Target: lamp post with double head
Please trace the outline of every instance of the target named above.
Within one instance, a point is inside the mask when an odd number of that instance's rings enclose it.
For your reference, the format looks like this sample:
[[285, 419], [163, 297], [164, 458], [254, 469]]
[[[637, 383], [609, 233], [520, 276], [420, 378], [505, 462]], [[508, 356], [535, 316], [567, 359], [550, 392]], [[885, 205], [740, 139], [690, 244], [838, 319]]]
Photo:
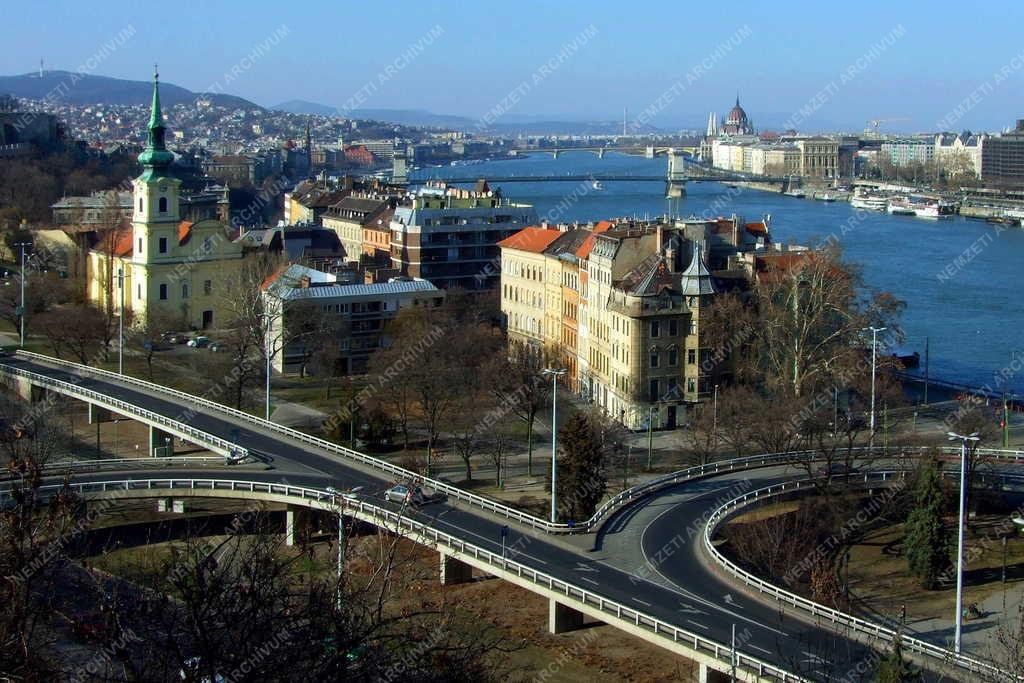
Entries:
[[864, 328], [864, 332], [870, 330], [872, 334], [871, 376], [870, 418], [870, 445], [873, 449], [875, 430], [875, 421], [876, 371], [877, 339], [877, 334], [887, 329], [886, 327], [877, 328], [873, 326]]
[[20, 334], [20, 347], [24, 349], [25, 339], [26, 299], [26, 282], [25, 278], [26, 260], [26, 248], [31, 248], [34, 244], [29, 241], [20, 241], [13, 244], [20, 249], [20, 303], [19, 312]]
[[957, 654], [961, 653], [961, 640], [963, 611], [962, 596], [964, 528], [965, 517], [967, 454], [967, 448], [968, 442], [976, 442], [980, 440], [977, 432], [966, 435], [962, 435], [952, 432], [948, 432], [949, 440], [961, 440], [961, 457], [958, 522], [957, 567], [956, 610], [954, 650]]
[[542, 370], [542, 374], [551, 376], [552, 380], [552, 418], [551, 423], [552, 435], [551, 458], [551, 497], [550, 520], [552, 523], [556, 523], [557, 513], [556, 494], [557, 467], [557, 378], [567, 373], [566, 369], [560, 368], [547, 368]]

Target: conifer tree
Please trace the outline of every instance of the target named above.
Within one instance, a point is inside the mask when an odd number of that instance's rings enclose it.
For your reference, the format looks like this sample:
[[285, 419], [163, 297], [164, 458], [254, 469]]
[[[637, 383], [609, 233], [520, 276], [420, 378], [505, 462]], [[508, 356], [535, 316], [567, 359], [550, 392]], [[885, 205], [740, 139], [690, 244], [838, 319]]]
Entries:
[[557, 506], [560, 521], [579, 521], [587, 519], [592, 515], [606, 490], [607, 482], [601, 437], [592, 421], [583, 413], [574, 413], [559, 432], [559, 451], [557, 485]]
[[910, 571], [917, 577], [922, 587], [931, 590], [938, 588], [940, 575], [949, 567], [951, 547], [949, 533], [944, 523], [945, 499], [938, 462], [933, 457], [922, 462], [918, 475], [913, 508], [906, 522], [905, 550]]
[[917, 683], [922, 680], [920, 671], [903, 658], [901, 640], [898, 635], [894, 640], [892, 648], [886, 658], [882, 660], [875, 674], [875, 683]]

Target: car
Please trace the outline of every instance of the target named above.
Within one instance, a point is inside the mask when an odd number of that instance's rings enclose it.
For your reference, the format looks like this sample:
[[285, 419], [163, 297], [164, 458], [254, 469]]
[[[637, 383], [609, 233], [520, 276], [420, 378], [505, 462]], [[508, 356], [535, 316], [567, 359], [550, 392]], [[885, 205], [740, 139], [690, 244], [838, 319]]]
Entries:
[[216, 341], [209, 344], [209, 350], [213, 352], [223, 352], [227, 350], [227, 343]]
[[426, 503], [427, 499], [420, 487], [401, 484], [396, 484], [387, 489], [384, 494], [384, 498], [388, 501], [402, 504], [421, 505]]
[[193, 348], [203, 348], [208, 346], [211, 342], [210, 337], [202, 336], [197, 336], [187, 341], [187, 346]]
[[829, 478], [847, 476], [858, 473], [858, 468], [841, 463], [833, 463], [820, 467], [817, 471], [818, 476]]
[[162, 337], [162, 341], [172, 344], [186, 344], [189, 340], [188, 336], [184, 334], [175, 332], [167, 332]]

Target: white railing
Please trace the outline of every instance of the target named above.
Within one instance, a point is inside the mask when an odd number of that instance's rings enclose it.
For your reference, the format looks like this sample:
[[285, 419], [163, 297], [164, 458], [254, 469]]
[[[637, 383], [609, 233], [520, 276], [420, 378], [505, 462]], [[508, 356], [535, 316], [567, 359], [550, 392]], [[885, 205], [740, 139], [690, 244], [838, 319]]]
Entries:
[[[536, 586], [597, 610], [614, 626], [617, 619], [672, 642], [683, 644], [700, 654], [709, 655], [727, 667], [732, 664], [732, 650], [730, 646], [675, 626], [643, 612], [503, 556], [406, 516], [362, 499], [341, 498], [345, 514], [354, 511], [372, 523], [395, 531], [415, 534], [421, 544], [431, 541], [455, 552], [472, 557], [490, 568], [514, 575]], [[70, 482], [70, 489], [81, 495], [129, 495], [134, 490], [165, 490], [172, 494], [175, 490], [204, 491], [234, 491], [247, 494], [260, 493], [298, 500], [307, 505], [313, 503], [325, 509], [336, 509], [337, 498], [323, 490], [308, 487], [229, 479], [143, 479], [94, 482]], [[736, 650], [737, 671], [763, 679], [768, 678], [785, 682], [807, 680], [775, 665]], [[40, 486], [39, 492], [63, 490], [64, 484]], [[0, 488], [0, 498], [8, 493], [10, 489]]]
[[0, 364], [0, 373], [5, 373], [24, 378], [38, 385], [56, 390], [74, 397], [81, 398], [120, 413], [137, 417], [145, 421], [162, 427], [183, 437], [208, 447], [225, 455], [235, 454], [241, 457], [248, 457], [247, 449], [216, 436], [194, 428], [185, 423], [145, 409], [96, 391], [82, 387], [75, 383], [51, 378], [47, 376], [22, 369]]
[[[712, 540], [718, 527], [729, 517], [746, 507], [765, 503], [766, 499], [785, 494], [791, 494], [815, 488], [815, 482], [808, 480], [779, 483], [751, 491], [721, 505], [709, 518], [704, 529], [704, 547], [711, 558], [724, 570], [758, 592], [773, 597], [779, 602], [807, 612], [819, 622], [826, 621], [835, 626], [843, 626], [863, 635], [891, 641], [898, 635], [896, 631], [887, 627], [826, 606], [786, 590], [743, 569], [724, 555], [714, 544]], [[962, 655], [942, 647], [899, 633], [903, 646], [909, 651], [955, 665], [973, 672], [1010, 676], [987, 662]], [[898, 477], [902, 472], [883, 471], [866, 473], [850, 479], [859, 480], [863, 477], [864, 484], [874, 480], [884, 483]]]
[[[45, 472], [56, 471], [92, 471], [110, 469], [122, 471], [133, 468], [145, 469], [178, 467], [185, 468], [216, 466], [223, 466], [227, 462], [224, 456], [168, 456], [159, 458], [153, 457], [115, 458], [62, 461], [58, 460], [42, 464], [39, 468]], [[11, 470], [5, 470], [0, 477], [11, 477]]]
[[[452, 498], [542, 531], [557, 534], [587, 533], [594, 530], [606, 516], [621, 506], [678, 483], [727, 471], [775, 465], [821, 458], [813, 451], [796, 451], [757, 455], [715, 462], [684, 469], [638, 485], [617, 494], [604, 503], [589, 519], [572, 524], [552, 522], [483, 497], [436, 479], [424, 478], [420, 474], [385, 461], [207, 399], [125, 375], [36, 353], [18, 350], [18, 356], [139, 387], [148, 391], [173, 397], [192, 405], [200, 405], [226, 414], [269, 431], [289, 437], [355, 461], [397, 478], [417, 481]], [[1015, 461], [1024, 460], [1024, 451], [985, 449], [986, 454]], [[17, 369], [0, 363], [0, 372], [17, 373]], [[956, 454], [960, 449], [946, 446], [942, 451]], [[913, 449], [888, 449], [893, 452], [912, 452]], [[855, 447], [856, 452], [868, 452], [869, 447]], [[875, 447], [876, 453], [886, 453], [885, 448]], [[924, 453], [931, 449], [919, 449]]]

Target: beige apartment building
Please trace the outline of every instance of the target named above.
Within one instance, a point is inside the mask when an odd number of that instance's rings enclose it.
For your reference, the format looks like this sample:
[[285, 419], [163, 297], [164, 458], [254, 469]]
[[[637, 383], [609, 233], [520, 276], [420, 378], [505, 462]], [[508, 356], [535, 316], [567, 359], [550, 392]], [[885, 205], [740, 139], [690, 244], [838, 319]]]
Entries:
[[506, 320], [510, 344], [535, 349], [557, 350], [567, 371], [565, 386], [631, 428], [642, 428], [650, 418], [656, 428], [672, 428], [684, 423], [686, 407], [710, 396], [718, 376], [700, 327], [714, 296], [720, 291], [708, 263], [714, 262], [725, 268], [732, 257], [741, 252], [767, 249], [767, 225], [735, 218], [706, 221], [640, 222], [603, 222], [595, 226], [529, 227], [501, 242], [501, 307]]

